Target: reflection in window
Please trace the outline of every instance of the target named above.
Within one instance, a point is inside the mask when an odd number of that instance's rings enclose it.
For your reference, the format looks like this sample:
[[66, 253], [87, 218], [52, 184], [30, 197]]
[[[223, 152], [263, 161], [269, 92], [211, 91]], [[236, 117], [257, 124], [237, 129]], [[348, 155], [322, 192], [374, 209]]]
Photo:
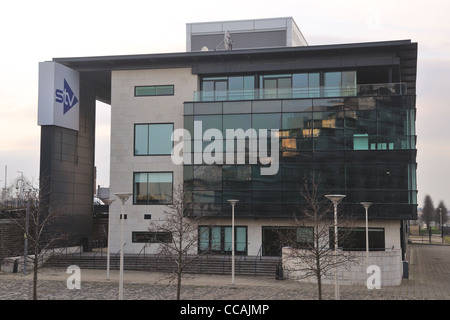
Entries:
[[[361, 251], [366, 250], [366, 228], [347, 228], [339, 227], [338, 230], [339, 247], [340, 247], [344, 250]], [[385, 251], [385, 235], [384, 228], [368, 228], [369, 238], [369, 251]], [[334, 247], [334, 229], [330, 227], [329, 233], [330, 247]]]
[[132, 242], [135, 243], [170, 243], [172, 240], [172, 233], [168, 232], [132, 232]]
[[136, 86], [135, 89], [135, 95], [136, 97], [147, 96], [161, 96], [174, 95], [174, 85], [152, 85], [150, 86]]
[[356, 86], [357, 82], [356, 77], [356, 71], [345, 71], [341, 72], [324, 72], [324, 92], [323, 96], [327, 97], [350, 96], [356, 96], [357, 87]]
[[173, 132], [173, 124], [135, 124], [135, 131], [134, 154], [137, 155], [171, 155], [173, 147], [173, 143], [171, 139], [171, 136]]
[[[225, 254], [230, 254], [232, 247], [232, 230], [230, 226], [199, 226], [199, 242], [198, 246], [199, 252], [207, 252]], [[235, 252], [246, 254], [247, 252], [247, 227], [241, 226], [235, 226]]]
[[172, 202], [173, 188], [173, 172], [142, 172], [140, 173], [134, 173], [134, 185], [133, 204], [169, 204]]

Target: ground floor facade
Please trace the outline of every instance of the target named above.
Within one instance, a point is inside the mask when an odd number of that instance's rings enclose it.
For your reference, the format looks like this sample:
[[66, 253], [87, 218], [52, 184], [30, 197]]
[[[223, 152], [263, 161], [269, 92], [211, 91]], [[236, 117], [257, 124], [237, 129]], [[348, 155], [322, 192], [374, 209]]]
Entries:
[[[306, 234], [312, 228], [312, 224], [305, 220], [300, 224], [288, 219], [265, 219], [244, 218], [235, 220], [235, 254], [240, 255], [259, 256], [281, 256], [283, 235], [293, 231], [299, 234]], [[198, 224], [197, 233], [198, 241], [190, 253], [194, 254], [230, 254], [232, 245], [231, 219], [220, 218], [204, 220]], [[163, 236], [150, 228], [150, 223], [141, 223], [134, 218], [132, 213], [128, 212], [123, 225], [123, 240], [125, 253], [138, 254], [145, 249], [146, 253], [159, 253], [160, 241], [165, 241]], [[400, 220], [373, 220], [368, 223], [369, 245], [369, 251], [402, 250], [402, 229]], [[339, 246], [349, 250], [364, 251], [366, 247], [365, 242], [365, 220], [354, 220], [350, 226], [337, 225], [341, 228], [351, 229], [352, 235], [351, 240], [345, 239]], [[111, 215], [110, 244], [111, 253], [119, 252], [120, 244], [121, 221], [118, 216]], [[330, 230], [329, 236], [332, 236], [333, 220], [327, 220], [322, 223], [325, 227], [329, 226]]]

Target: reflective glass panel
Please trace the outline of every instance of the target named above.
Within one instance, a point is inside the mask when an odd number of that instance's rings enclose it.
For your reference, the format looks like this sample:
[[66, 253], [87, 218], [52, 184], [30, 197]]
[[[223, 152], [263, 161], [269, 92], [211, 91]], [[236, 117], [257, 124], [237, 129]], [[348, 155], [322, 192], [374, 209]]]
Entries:
[[146, 125], [135, 125], [135, 144], [134, 149], [135, 155], [147, 155], [148, 153], [148, 125], [144, 124]]
[[309, 113], [282, 113], [282, 131], [281, 138], [296, 138], [311, 137], [312, 133], [312, 113], [308, 112]]
[[133, 199], [135, 204], [147, 204], [148, 200], [148, 190], [147, 181], [148, 177], [147, 173], [135, 173], [134, 176], [134, 192]]
[[173, 145], [171, 140], [171, 136], [173, 132], [173, 124], [150, 124], [149, 127], [149, 145], [148, 149], [149, 151], [149, 155], [170, 155], [172, 151]]
[[250, 189], [251, 185], [251, 167], [248, 165], [223, 165], [223, 189]]
[[194, 190], [222, 190], [222, 170], [221, 166], [211, 165], [207, 165], [205, 166], [194, 166], [193, 177], [194, 175]]

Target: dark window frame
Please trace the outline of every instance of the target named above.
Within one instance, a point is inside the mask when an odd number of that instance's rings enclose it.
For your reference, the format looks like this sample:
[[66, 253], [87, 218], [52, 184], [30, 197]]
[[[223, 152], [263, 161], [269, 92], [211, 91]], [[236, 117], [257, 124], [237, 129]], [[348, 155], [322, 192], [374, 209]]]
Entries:
[[[174, 96], [175, 94], [175, 87], [173, 84], [169, 84], [167, 85], [153, 85], [135, 86], [134, 89], [134, 97], [146, 97], [165, 96]], [[139, 88], [155, 88], [155, 94], [137, 94], [137, 92]], [[159, 87], [160, 88], [165, 88], [163, 87], [171, 88], [172, 93], [157, 93]]]
[[132, 234], [132, 243], [168, 243], [172, 241], [172, 233], [170, 232], [158, 231], [133, 231]]
[[[338, 227], [338, 247], [345, 251], [366, 251], [365, 236], [365, 227]], [[381, 227], [369, 227], [369, 251], [386, 251], [386, 233], [385, 228]], [[373, 232], [378, 232], [382, 233], [382, 245], [375, 243], [378, 245], [374, 245], [373, 239], [370, 235], [371, 230]], [[330, 248], [334, 247], [334, 228], [330, 226], [329, 233], [329, 237]], [[358, 232], [360, 239], [356, 238], [353, 238], [353, 234]], [[346, 244], [354, 240], [359, 241], [350, 245]], [[342, 244], [341, 237], [345, 238], [343, 246]]]
[[[171, 141], [172, 145], [171, 146], [171, 153], [153, 154], [149, 153], [148, 146], [147, 144], [147, 153], [143, 154], [137, 154], [136, 151], [136, 127], [139, 126], [146, 126], [148, 127], [147, 132], [148, 132], [150, 126], [153, 125], [172, 125], [172, 134], [175, 126], [173, 122], [165, 122], [163, 123], [136, 123], [134, 124], [133, 139], [133, 156], [138, 156], [136, 157], [145, 156], [171, 156], [173, 151], [174, 145], [174, 141]], [[149, 144], [149, 141], [146, 142]]]
[[[174, 175], [173, 171], [140, 171], [136, 172], [133, 172], [133, 205], [170, 205], [173, 203], [174, 183]], [[139, 203], [135, 201], [136, 189], [136, 185], [135, 174], [141, 174], [158, 173], [171, 173], [172, 179], [172, 185], [170, 198], [170, 202], [153, 203], [149, 202], [148, 197], [148, 189], [147, 192], [147, 199], [146, 203]], [[148, 180], [147, 183], [148, 185]]]
[[[208, 252], [206, 253], [221, 254], [231, 254], [231, 250], [227, 251], [224, 246], [225, 246], [225, 229], [228, 228], [232, 229], [232, 225], [199, 225], [197, 231], [198, 229], [198, 252], [203, 253]], [[249, 236], [248, 231], [248, 226], [244, 225], [234, 225], [235, 231], [234, 235], [237, 236], [236, 228], [244, 228], [245, 230], [246, 241], [245, 246], [245, 250], [241, 251], [237, 251], [236, 248], [239, 243], [235, 240], [235, 253], [239, 254], [248, 255], [248, 245], [249, 241], [248, 236]], [[214, 227], [220, 228], [220, 250], [212, 250], [212, 228]], [[207, 228], [208, 236], [208, 248], [204, 250], [201, 249], [201, 228]]]

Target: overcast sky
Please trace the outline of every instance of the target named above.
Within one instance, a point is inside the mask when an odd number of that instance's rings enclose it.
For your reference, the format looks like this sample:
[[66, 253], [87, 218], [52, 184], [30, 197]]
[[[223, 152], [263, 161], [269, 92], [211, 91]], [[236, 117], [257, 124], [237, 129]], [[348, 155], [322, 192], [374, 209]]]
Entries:
[[[213, 21], [283, 17], [293, 17], [310, 45], [411, 39], [419, 44], [417, 91], [418, 202], [421, 207], [426, 194], [431, 195], [435, 205], [442, 199], [450, 209], [450, 91], [447, 87], [450, 70], [450, 0], [406, 1], [323, 0], [307, 1], [298, 0], [216, 1], [142, 1], [138, 0], [118, 1], [79, 0], [74, 2], [41, 0], [37, 1], [3, 1], [0, 5], [2, 16], [0, 20], [1, 49], [0, 54], [0, 165], [0, 186], [5, 184], [4, 167], [8, 168], [7, 180], [8, 184], [20, 175], [17, 171], [22, 171], [27, 178], [37, 181], [39, 174], [40, 129], [37, 125], [38, 63], [58, 57], [71, 57], [180, 52], [185, 51], [186, 23]], [[98, 184], [109, 186], [109, 106], [98, 104], [97, 149]]]

